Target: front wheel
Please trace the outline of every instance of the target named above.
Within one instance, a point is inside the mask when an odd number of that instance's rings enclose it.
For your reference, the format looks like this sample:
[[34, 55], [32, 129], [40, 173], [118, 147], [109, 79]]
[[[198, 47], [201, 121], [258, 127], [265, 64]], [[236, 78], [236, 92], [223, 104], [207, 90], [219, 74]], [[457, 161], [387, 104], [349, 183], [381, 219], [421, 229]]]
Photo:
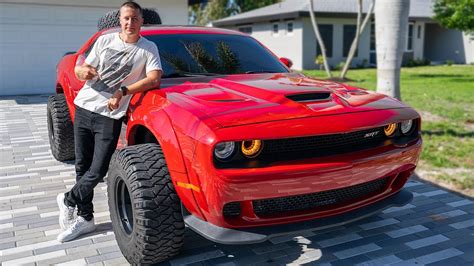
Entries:
[[114, 233], [122, 254], [132, 264], [152, 264], [167, 260], [178, 253], [183, 243], [183, 237], [185, 228], [181, 210], [180, 201], [173, 186], [161, 147], [156, 144], [142, 144], [125, 148], [115, 152], [110, 165], [108, 176], [108, 195], [110, 212]]

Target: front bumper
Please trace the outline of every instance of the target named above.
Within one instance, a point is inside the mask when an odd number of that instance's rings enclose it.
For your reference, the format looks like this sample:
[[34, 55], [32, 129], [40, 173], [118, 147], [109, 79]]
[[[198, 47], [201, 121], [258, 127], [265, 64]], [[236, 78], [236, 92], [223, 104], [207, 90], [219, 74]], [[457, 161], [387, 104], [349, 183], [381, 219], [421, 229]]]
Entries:
[[271, 238], [283, 235], [301, 233], [307, 231], [321, 230], [346, 224], [365, 218], [380, 212], [385, 209], [392, 207], [396, 207], [403, 206], [411, 202], [413, 196], [411, 192], [404, 189], [399, 192], [373, 204], [338, 215], [301, 222], [288, 224], [253, 228], [235, 229], [220, 227], [202, 220], [189, 213], [183, 208], [184, 212], [183, 215], [185, 223], [193, 230], [205, 238], [217, 243], [226, 244], [249, 244], [263, 242]]
[[[417, 118], [415, 112], [410, 109], [375, 111], [370, 116], [365, 113], [353, 113], [329, 117], [317, 117], [305, 119], [295, 119], [288, 122], [277, 121], [222, 129], [197, 137], [198, 141], [188, 166], [187, 178], [194, 189], [190, 198], [195, 201], [195, 207], [183, 200], [184, 206], [195, 216], [218, 227], [236, 229], [262, 227], [294, 223], [335, 216], [379, 202], [399, 192], [416, 167], [421, 151], [422, 141], [421, 137], [407, 142], [387, 143], [379, 147], [349, 152], [342, 154], [276, 162], [264, 167], [232, 168], [219, 168], [214, 166], [212, 149], [213, 145], [221, 141], [253, 139], [256, 135], [260, 139], [283, 139], [292, 136], [308, 136], [349, 132], [382, 126], [390, 121], [398, 121]], [[333, 191], [352, 192], [344, 189], [358, 186], [362, 184], [376, 182], [381, 179], [388, 180], [387, 184], [375, 194], [368, 193], [363, 196], [342, 201], [329, 205], [330, 200], [317, 202], [321, 207], [311, 206], [305, 209], [298, 209], [291, 206], [282, 212], [275, 212], [275, 209], [260, 208], [254, 204], [266, 200], [276, 200], [269, 203], [278, 208], [278, 203], [294, 196], [311, 195]], [[183, 194], [187, 188], [177, 186], [177, 192]], [[240, 213], [233, 207], [234, 203], [240, 204]], [[292, 206], [300, 206], [298, 202]]]
[[[204, 215], [204, 220], [218, 226], [228, 228], [238, 228], [262, 226], [291, 223], [337, 215], [378, 202], [400, 191], [408, 178], [412, 173], [417, 163], [421, 149], [422, 142], [420, 138], [419, 140], [407, 147], [386, 147], [339, 156], [310, 160], [303, 163], [297, 161], [290, 164], [277, 165], [272, 167], [257, 169], [211, 169], [211, 167], [204, 167], [204, 171], [199, 172], [203, 192], [195, 194]], [[342, 204], [328, 208], [296, 212], [290, 215], [265, 217], [257, 215], [254, 210], [253, 201], [264, 199], [281, 198], [345, 188], [368, 182], [376, 181], [381, 178], [388, 178], [389, 182], [385, 189], [376, 195], [372, 195]], [[224, 205], [233, 202], [241, 202], [241, 216], [234, 218], [226, 218], [223, 214]]]

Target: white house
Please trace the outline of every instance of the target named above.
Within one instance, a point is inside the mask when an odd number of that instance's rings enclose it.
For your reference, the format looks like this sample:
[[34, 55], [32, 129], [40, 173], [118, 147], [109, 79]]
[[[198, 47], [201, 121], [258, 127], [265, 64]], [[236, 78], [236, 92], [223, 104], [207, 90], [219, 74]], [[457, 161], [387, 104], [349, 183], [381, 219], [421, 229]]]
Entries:
[[[309, 15], [309, 4], [307, 0], [286, 0], [286, 1], [212, 22], [213, 26], [238, 30], [249, 34], [264, 44], [278, 56], [290, 58], [293, 62], [293, 69], [313, 69], [319, 66], [315, 64], [315, 58], [320, 52], [314, 34]], [[443, 28], [433, 20], [432, 0], [410, 0], [409, 26], [406, 50], [404, 54], [404, 61], [411, 59], [427, 59], [433, 62], [444, 62], [449, 59], [462, 64], [474, 62], [474, 35], [469, 36], [457, 30], [451, 30]], [[356, 29], [357, 0], [314, 0], [315, 13], [321, 34], [327, 50], [328, 61], [330, 65], [334, 66], [345, 60], [353, 40]], [[353, 65], [370, 63], [375, 64], [375, 28], [373, 22], [366, 27], [361, 36], [356, 56], [353, 61]], [[371, 1], [364, 0], [363, 9], [364, 15], [367, 11]]]
[[[53, 93], [55, 89], [55, 79], [56, 65], [64, 53], [78, 49], [90, 36], [97, 31], [97, 23], [99, 18], [109, 11], [117, 9], [126, 0], [0, 0], [0, 95], [9, 95]], [[174, 25], [186, 25], [188, 21], [188, 0], [138, 0], [137, 3], [147, 8], [155, 8], [161, 17], [163, 24]]]

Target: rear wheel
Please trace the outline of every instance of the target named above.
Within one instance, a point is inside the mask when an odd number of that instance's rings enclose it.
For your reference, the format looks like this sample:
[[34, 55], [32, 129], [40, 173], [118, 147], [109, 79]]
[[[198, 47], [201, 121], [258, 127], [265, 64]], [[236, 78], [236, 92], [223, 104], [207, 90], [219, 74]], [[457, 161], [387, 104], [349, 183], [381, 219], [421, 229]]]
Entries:
[[108, 175], [108, 195], [111, 219], [117, 242], [124, 257], [132, 264], [152, 264], [166, 260], [178, 253], [182, 245], [185, 227], [181, 211], [180, 201], [173, 186], [160, 145], [154, 144], [142, 144], [125, 148], [116, 152], [112, 159]]
[[74, 133], [73, 126], [64, 94], [56, 94], [58, 95], [53, 95], [48, 98], [47, 111], [47, 118], [49, 141], [52, 153], [55, 159], [62, 162], [70, 160], [74, 160], [75, 156], [74, 139]]

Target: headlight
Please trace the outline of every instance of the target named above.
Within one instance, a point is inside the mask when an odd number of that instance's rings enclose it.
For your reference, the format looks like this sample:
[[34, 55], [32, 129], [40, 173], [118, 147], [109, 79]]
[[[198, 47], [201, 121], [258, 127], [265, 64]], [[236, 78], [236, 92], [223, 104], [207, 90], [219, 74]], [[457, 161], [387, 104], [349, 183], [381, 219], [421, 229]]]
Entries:
[[258, 156], [262, 149], [263, 145], [262, 141], [260, 140], [249, 140], [247, 141], [243, 141], [241, 147], [242, 152], [246, 157], [251, 158]]
[[402, 134], [407, 135], [409, 135], [412, 131], [414, 127], [414, 125], [413, 120], [408, 120], [401, 122], [401, 126], [400, 124]]
[[397, 128], [397, 124], [395, 123], [391, 123], [393, 124], [390, 124], [384, 127], [384, 131], [385, 135], [389, 137], [393, 136]]
[[214, 153], [218, 160], [226, 160], [230, 158], [234, 153], [235, 149], [235, 143], [233, 142], [221, 142], [223, 143], [218, 143], [215, 147]]

